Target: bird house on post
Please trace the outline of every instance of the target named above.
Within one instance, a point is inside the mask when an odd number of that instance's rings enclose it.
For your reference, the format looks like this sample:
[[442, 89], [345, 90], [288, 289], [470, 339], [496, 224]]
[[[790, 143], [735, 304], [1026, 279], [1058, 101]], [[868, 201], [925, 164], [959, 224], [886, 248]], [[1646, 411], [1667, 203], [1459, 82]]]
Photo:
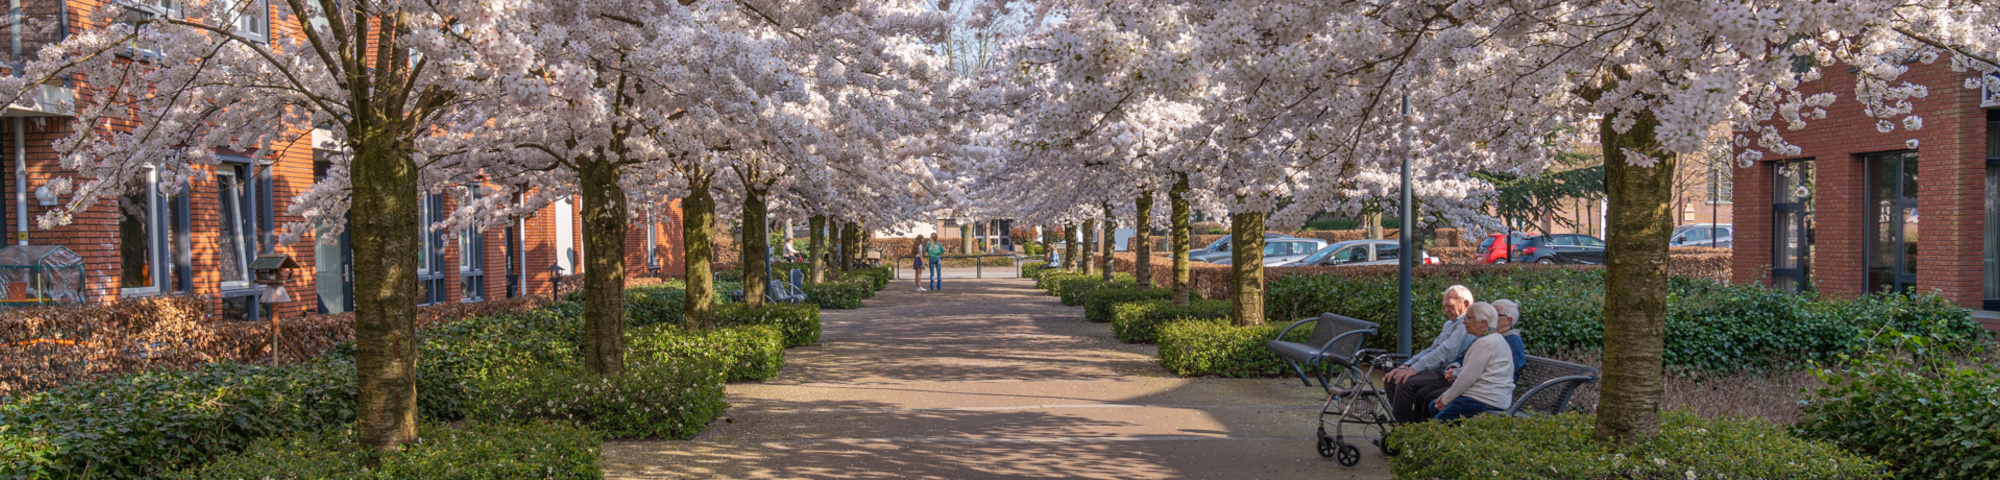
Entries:
[[278, 287], [284, 286], [287, 275], [299, 266], [288, 254], [265, 254], [254, 259], [250, 266], [255, 278], [253, 282], [257, 284]]

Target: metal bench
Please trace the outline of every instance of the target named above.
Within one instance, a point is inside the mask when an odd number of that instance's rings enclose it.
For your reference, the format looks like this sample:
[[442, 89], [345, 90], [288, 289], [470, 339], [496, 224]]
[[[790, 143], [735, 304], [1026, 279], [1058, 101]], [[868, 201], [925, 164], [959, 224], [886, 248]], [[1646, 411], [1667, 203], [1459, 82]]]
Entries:
[[[1330, 388], [1329, 378], [1332, 367], [1353, 368], [1367, 337], [1377, 332], [1377, 324], [1332, 313], [1324, 313], [1316, 318], [1308, 318], [1293, 323], [1267, 344], [1267, 348], [1286, 362], [1306, 386], [1313, 386], [1311, 379], [1306, 372], [1310, 369], [1319, 380], [1321, 388]], [[1291, 331], [1307, 323], [1314, 323], [1313, 330], [1305, 344], [1283, 340]]]
[[1524, 365], [1519, 368], [1512, 405], [1504, 413], [1509, 416], [1523, 416], [1533, 414], [1554, 414], [1573, 409], [1569, 405], [1578, 389], [1585, 384], [1598, 382], [1598, 371], [1593, 367], [1535, 356], [1528, 356]]

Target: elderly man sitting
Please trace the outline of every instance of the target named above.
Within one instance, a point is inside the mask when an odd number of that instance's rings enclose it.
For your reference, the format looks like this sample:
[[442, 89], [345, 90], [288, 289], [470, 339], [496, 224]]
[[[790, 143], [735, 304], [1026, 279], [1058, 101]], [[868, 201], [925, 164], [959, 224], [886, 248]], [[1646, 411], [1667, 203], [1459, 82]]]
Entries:
[[1465, 322], [1463, 328], [1466, 334], [1477, 337], [1465, 354], [1462, 370], [1447, 390], [1430, 405], [1433, 418], [1440, 420], [1454, 420], [1506, 409], [1511, 405], [1515, 370], [1508, 342], [1498, 332], [1498, 314], [1491, 304], [1475, 303], [1469, 307], [1471, 319]]
[[1426, 407], [1452, 383], [1444, 377], [1444, 369], [1450, 364], [1459, 360], [1475, 338], [1467, 334], [1463, 325], [1468, 308], [1475, 302], [1471, 290], [1461, 285], [1453, 285], [1443, 292], [1443, 311], [1449, 320], [1442, 328], [1432, 345], [1410, 357], [1403, 365], [1385, 374], [1383, 380], [1388, 388], [1390, 406], [1397, 421], [1406, 423], [1422, 421], [1430, 417]]
[[[1521, 368], [1526, 364], [1526, 354], [1524, 344], [1520, 331], [1515, 328], [1519, 314], [1518, 304], [1510, 299], [1501, 299], [1491, 303], [1498, 316], [1498, 325], [1496, 333], [1500, 334], [1507, 343], [1511, 351], [1511, 356], [1516, 369], [1513, 377], [1518, 380], [1521, 374]], [[1445, 372], [1446, 381], [1454, 381], [1461, 362], [1454, 362]]]

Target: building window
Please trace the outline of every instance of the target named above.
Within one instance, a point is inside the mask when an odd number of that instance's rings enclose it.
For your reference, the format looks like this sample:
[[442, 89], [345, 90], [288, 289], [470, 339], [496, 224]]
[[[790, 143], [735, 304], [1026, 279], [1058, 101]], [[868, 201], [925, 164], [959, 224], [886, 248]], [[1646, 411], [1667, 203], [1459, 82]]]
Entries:
[[1707, 195], [1707, 203], [1712, 205], [1721, 204], [1729, 204], [1733, 202], [1733, 169], [1728, 161], [1711, 161], [1708, 168], [1709, 172]]
[[219, 232], [218, 238], [219, 276], [222, 288], [226, 290], [250, 288], [248, 266], [256, 251], [254, 231], [256, 225], [247, 213], [258, 211], [253, 204], [255, 198], [253, 185], [246, 184], [245, 165], [226, 163], [219, 167], [216, 176], [218, 188], [218, 210]]
[[646, 265], [649, 269], [656, 269], [660, 268], [658, 243], [665, 236], [661, 234], [661, 224], [656, 213], [648, 213], [647, 217], [645, 245]]
[[443, 205], [443, 196], [439, 194], [429, 194], [424, 196], [420, 206], [420, 235], [422, 242], [419, 251], [419, 305], [442, 303], [446, 297], [446, 283], [443, 233], [431, 228], [442, 219]]
[[1774, 287], [1783, 290], [1802, 291], [1810, 288], [1810, 271], [1813, 257], [1814, 223], [1815, 167], [1811, 159], [1774, 163], [1773, 228], [1773, 241], [1774, 251], [1771, 276]]
[[1865, 215], [1868, 219], [1865, 252], [1867, 292], [1908, 292], [1916, 282], [1916, 265], [1918, 257], [1918, 157], [1916, 153], [1906, 151], [1862, 156], [1865, 173]]
[[148, 166], [129, 195], [120, 199], [120, 250], [121, 270], [120, 287], [126, 296], [188, 290], [186, 280], [188, 256], [186, 197], [169, 193], [182, 189], [161, 187], [157, 170]]
[[268, 42], [270, 17], [269, 16], [269, 0], [239, 0], [231, 4], [231, 12], [236, 15], [235, 23], [237, 34], [249, 40], [260, 42]]
[[[478, 231], [476, 225], [460, 231], [458, 235], [459, 265], [459, 273], [461, 280], [461, 301], [472, 302], [484, 300], [484, 248], [483, 235]], [[475, 186], [470, 188], [469, 200], [476, 200], [480, 196], [479, 187]]]
[[2000, 109], [1987, 111], [1987, 124], [1985, 222], [1984, 256], [1985, 284], [1983, 310], [2000, 310]]

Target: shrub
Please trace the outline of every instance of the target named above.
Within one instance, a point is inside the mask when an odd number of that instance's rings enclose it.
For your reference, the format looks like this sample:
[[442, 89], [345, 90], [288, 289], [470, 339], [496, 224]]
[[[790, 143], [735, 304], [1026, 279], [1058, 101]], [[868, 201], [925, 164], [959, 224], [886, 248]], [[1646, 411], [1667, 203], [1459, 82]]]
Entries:
[[884, 289], [894, 276], [890, 266], [882, 267], [866, 267], [858, 268], [842, 274], [840, 279], [844, 281], [857, 278], [867, 278], [872, 292]]
[[[1196, 376], [1211, 375], [1236, 378], [1279, 376], [1291, 373], [1280, 358], [1269, 352], [1265, 346], [1283, 328], [1282, 324], [1243, 327], [1228, 324], [1226, 320], [1196, 319], [1179, 319], [1160, 326], [1157, 336], [1160, 361], [1164, 367], [1182, 376]], [[1304, 342], [1311, 331], [1304, 329], [1297, 329], [1287, 336], [1287, 340]]]
[[[1037, 279], [1039, 289], [1039, 279], [1041, 272], [1049, 269], [1046, 262], [1037, 257], [1026, 262], [1020, 264], [1020, 273], [1021, 278]], [[1029, 255], [1036, 255], [1034, 252]]]
[[1227, 322], [1232, 313], [1233, 303], [1229, 301], [1191, 299], [1188, 305], [1177, 305], [1168, 300], [1150, 300], [1120, 304], [1112, 308], [1112, 331], [1119, 340], [1129, 343], [1155, 343], [1159, 326], [1170, 321], [1181, 319], [1200, 319]]
[[691, 358], [662, 361], [629, 361], [625, 373], [605, 377], [574, 366], [552, 366], [499, 374], [485, 381], [469, 409], [469, 418], [484, 421], [529, 420], [540, 419], [570, 421], [588, 426], [614, 439], [688, 439], [696, 435], [727, 408], [723, 383], [724, 369], [717, 361]]
[[1084, 315], [1086, 320], [1099, 323], [1110, 322], [1112, 318], [1112, 308], [1121, 304], [1146, 300], [1171, 300], [1173, 290], [1156, 288], [1142, 290], [1134, 288], [1101, 288], [1080, 294], [1080, 302], [1084, 307]]
[[1062, 280], [1058, 287], [1062, 304], [1070, 306], [1080, 306], [1082, 295], [1090, 291], [1105, 288], [1133, 288], [1137, 283], [1130, 274], [1115, 274], [1111, 282], [1104, 282], [1100, 276], [1092, 276]]
[[684, 320], [683, 316], [686, 294], [685, 284], [678, 281], [670, 281], [652, 285], [630, 288], [625, 291], [625, 304], [628, 327], [641, 327], [659, 324], [679, 324]]
[[775, 325], [748, 325], [702, 330], [690, 330], [676, 325], [658, 325], [627, 331], [626, 340], [630, 354], [628, 361], [644, 364], [669, 362], [682, 359], [694, 359], [714, 362], [724, 368], [724, 381], [765, 380], [776, 376], [785, 363], [783, 332]]
[[230, 480], [441, 479], [485, 480], [512, 479], [577, 480], [602, 478], [598, 460], [602, 442], [596, 432], [559, 422], [533, 422], [525, 423], [469, 423], [457, 426], [426, 424], [419, 427], [420, 439], [380, 458], [380, 469], [360, 470], [356, 467], [364, 450], [355, 444], [351, 429], [332, 429], [258, 442], [240, 454], [228, 456], [206, 466], [183, 473], [181, 478]]
[[[1827, 385], [1816, 390], [1802, 410], [1802, 418], [1794, 429], [1804, 437], [1832, 442], [1848, 450], [1882, 459], [1898, 470], [1900, 479], [1954, 478], [1971, 479], [2000, 478], [2000, 401], [2000, 368], [1991, 364], [1962, 367], [1951, 364], [1949, 352], [1941, 356], [1927, 339], [1916, 337], [1901, 339], [1902, 346], [1860, 356], [1843, 363], [1841, 369], [1819, 371], [1819, 376]], [[1927, 359], [1920, 365], [1910, 357]]]
[[768, 304], [762, 307], [753, 308], [741, 305], [729, 305], [717, 309], [716, 322], [718, 326], [753, 325], [776, 325], [784, 334], [786, 348], [810, 345], [817, 342], [821, 333], [821, 321], [819, 315], [819, 309], [816, 305], [802, 304]]
[[[303, 431], [353, 421], [354, 390], [352, 365], [319, 362], [293, 366], [269, 367], [234, 364], [212, 364], [190, 371], [158, 371], [79, 382], [0, 405], [0, 453], [0, 476], [15, 478], [150, 478], [169, 470], [192, 467], [237, 450], [262, 437]], [[6, 451], [20, 448], [21, 454]]]
[[1660, 437], [1616, 448], [1592, 440], [1593, 417], [1575, 413], [1517, 418], [1489, 414], [1457, 422], [1430, 422], [1398, 426], [1390, 440], [1402, 453], [1391, 460], [1392, 469], [1398, 477], [1438, 479], [1536, 478], [1541, 479], [1668, 479], [1697, 478], [1884, 479], [1882, 464], [1841, 450], [1831, 444], [1792, 437], [1781, 428], [1758, 419], [1703, 419], [1685, 411], [1664, 414]]
[[729, 269], [714, 270], [712, 273], [716, 282], [727, 282], [741, 284], [744, 279], [744, 272], [739, 268], [731, 268]]
[[1091, 277], [1070, 271], [1061, 269], [1044, 269], [1037, 273], [1036, 280], [1036, 287], [1047, 291], [1052, 295], [1060, 295], [1059, 284], [1063, 280], [1089, 278]]
[[872, 295], [872, 288], [866, 279], [858, 279], [846, 281], [826, 282], [805, 285], [803, 289], [809, 301], [824, 309], [853, 309], [862, 307], [862, 300]]

